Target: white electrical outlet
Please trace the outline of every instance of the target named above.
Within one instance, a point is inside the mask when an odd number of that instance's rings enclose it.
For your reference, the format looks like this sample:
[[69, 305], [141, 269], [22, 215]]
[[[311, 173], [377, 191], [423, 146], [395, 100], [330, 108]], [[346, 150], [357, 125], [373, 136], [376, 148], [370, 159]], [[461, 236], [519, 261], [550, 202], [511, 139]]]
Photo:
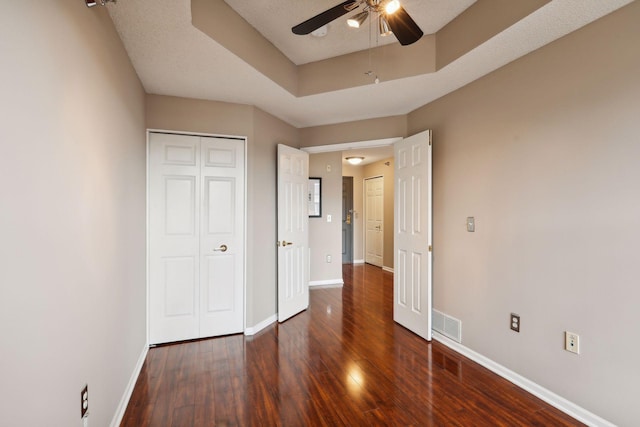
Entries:
[[326, 255], [326, 261], [327, 263], [331, 263], [331, 255]]
[[568, 331], [565, 331], [565, 350], [577, 354], [579, 354], [579, 335]]

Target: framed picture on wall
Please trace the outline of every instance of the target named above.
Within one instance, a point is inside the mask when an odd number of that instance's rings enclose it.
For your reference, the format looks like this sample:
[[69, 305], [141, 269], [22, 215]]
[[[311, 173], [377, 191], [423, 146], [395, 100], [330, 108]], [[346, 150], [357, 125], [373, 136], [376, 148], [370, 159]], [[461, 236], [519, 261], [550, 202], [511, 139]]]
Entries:
[[309, 217], [321, 217], [321, 178], [317, 177], [310, 177], [308, 185], [308, 213]]

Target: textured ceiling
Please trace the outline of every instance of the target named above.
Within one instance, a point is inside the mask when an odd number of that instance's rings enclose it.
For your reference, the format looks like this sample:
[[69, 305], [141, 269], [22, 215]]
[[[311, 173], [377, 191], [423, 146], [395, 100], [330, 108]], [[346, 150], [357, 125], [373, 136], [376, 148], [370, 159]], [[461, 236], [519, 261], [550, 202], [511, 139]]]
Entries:
[[[360, 29], [349, 28], [346, 23], [347, 18], [363, 10], [361, 7], [329, 24], [327, 35], [320, 38], [311, 35], [303, 36], [294, 35], [291, 30], [292, 27], [340, 3], [340, 0], [255, 0], [251, 1], [241, 0], [224, 0], [240, 15], [270, 41], [293, 62], [298, 65], [333, 57], [377, 46], [396, 42], [395, 37], [377, 37], [377, 23], [368, 19]], [[402, 4], [405, 9], [421, 28], [425, 34], [433, 34], [470, 6], [476, 0], [403, 0]]]
[[[304, 97], [296, 97], [269, 79], [215, 41], [192, 26], [189, 0], [122, 0], [114, 4], [108, 3], [109, 12], [147, 93], [254, 105], [297, 127], [304, 127], [405, 114], [477, 79], [490, 72], [632, 1], [630, 0], [554, 0], [438, 71], [434, 73]], [[288, 0], [289, 3], [314, 4], [323, 2], [312, 0]], [[269, 2], [255, 0], [248, 3], [257, 8]], [[308, 16], [312, 16], [314, 8], [309, 10]]]

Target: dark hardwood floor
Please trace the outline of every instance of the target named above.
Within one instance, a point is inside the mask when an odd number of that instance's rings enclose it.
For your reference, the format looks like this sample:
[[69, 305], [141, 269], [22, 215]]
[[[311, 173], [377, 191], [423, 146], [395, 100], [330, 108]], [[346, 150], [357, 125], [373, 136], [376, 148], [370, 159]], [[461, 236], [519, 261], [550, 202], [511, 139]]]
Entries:
[[150, 350], [121, 425], [126, 426], [357, 426], [363, 425], [424, 426], [436, 425], [457, 426], [571, 426], [581, 424], [554, 408], [437, 342], [428, 343], [392, 321], [392, 275], [374, 266], [346, 266], [344, 268], [345, 288], [311, 290], [310, 309], [279, 325], [272, 325], [253, 337], [238, 335], [158, 347]]

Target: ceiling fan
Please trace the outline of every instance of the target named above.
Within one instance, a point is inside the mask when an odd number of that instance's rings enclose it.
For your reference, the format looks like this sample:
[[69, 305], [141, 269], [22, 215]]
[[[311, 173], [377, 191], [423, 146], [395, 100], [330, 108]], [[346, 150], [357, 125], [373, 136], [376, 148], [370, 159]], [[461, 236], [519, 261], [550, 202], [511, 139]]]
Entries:
[[293, 27], [292, 32], [298, 35], [307, 35], [338, 18], [363, 6], [362, 11], [349, 18], [347, 22], [350, 27], [359, 28], [371, 14], [378, 14], [379, 33], [382, 37], [393, 33], [402, 45], [409, 45], [419, 40], [424, 33], [397, 0], [347, 0]]

